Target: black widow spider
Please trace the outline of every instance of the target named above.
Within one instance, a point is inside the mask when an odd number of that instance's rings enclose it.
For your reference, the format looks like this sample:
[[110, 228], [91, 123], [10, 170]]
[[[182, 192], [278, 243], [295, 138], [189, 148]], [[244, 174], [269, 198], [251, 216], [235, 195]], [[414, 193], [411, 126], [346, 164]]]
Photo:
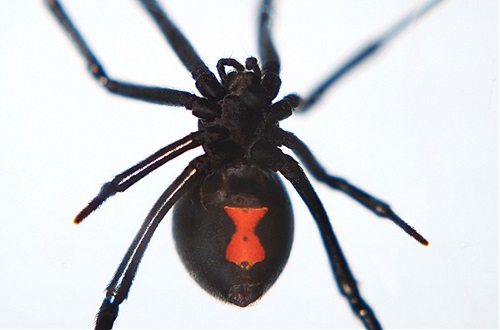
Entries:
[[154, 0], [140, 1], [158, 25], [177, 55], [192, 75], [201, 97], [188, 92], [164, 88], [142, 86], [115, 80], [109, 77], [57, 1], [47, 0], [47, 4], [86, 60], [90, 71], [100, 84], [112, 93], [158, 104], [183, 107], [191, 111], [198, 120], [198, 130], [158, 151], [103, 185], [98, 195], [75, 217], [74, 222], [78, 224], [112, 195], [126, 190], [148, 174], [184, 152], [201, 146], [206, 153], [195, 158], [163, 193], [146, 218], [106, 290], [106, 296], [96, 316], [95, 329], [111, 329], [118, 314], [119, 305], [126, 299], [142, 257], [155, 230], [168, 211], [174, 204], [173, 231], [178, 252], [185, 266], [202, 288], [219, 299], [243, 307], [255, 302], [274, 284], [287, 262], [293, 239], [293, 218], [289, 198], [278, 176], [277, 171], [289, 181], [306, 204], [318, 226], [340, 292], [345, 296], [354, 312], [368, 329], [380, 329], [380, 324], [371, 308], [361, 296], [323, 206], [298, 162], [279, 148], [286, 147], [293, 151], [315, 178], [347, 194], [376, 214], [390, 220], [423, 245], [429, 245], [425, 239], [393, 212], [389, 205], [338, 177], [328, 174], [303, 142], [293, 134], [279, 128], [279, 122], [289, 117], [294, 110], [305, 111], [317, 101], [329, 87], [350, 70], [382, 47], [414, 20], [430, 10], [439, 0], [434, 0], [397, 22], [378, 39], [368, 45], [336, 71], [308, 97], [303, 99], [293, 93], [272, 104], [280, 88], [280, 61], [272, 41], [270, 28], [271, 0], [263, 0], [259, 11], [258, 42], [261, 67], [255, 57], [247, 58], [244, 65], [231, 58], [220, 59], [217, 65], [220, 82], [203, 62], [187, 40]]

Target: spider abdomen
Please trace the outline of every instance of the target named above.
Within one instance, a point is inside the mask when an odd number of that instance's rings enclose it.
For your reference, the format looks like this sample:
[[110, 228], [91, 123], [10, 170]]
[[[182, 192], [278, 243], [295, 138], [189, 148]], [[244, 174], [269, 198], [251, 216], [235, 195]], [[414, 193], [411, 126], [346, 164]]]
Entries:
[[293, 239], [293, 216], [288, 196], [280, 180], [274, 172], [262, 169], [254, 163], [242, 162], [221, 168], [205, 178], [199, 185], [195, 187], [178, 202], [174, 210], [173, 230], [178, 252], [186, 268], [197, 282], [208, 292], [219, 299], [244, 307], [260, 298], [275, 282], [285, 265], [289, 255]]

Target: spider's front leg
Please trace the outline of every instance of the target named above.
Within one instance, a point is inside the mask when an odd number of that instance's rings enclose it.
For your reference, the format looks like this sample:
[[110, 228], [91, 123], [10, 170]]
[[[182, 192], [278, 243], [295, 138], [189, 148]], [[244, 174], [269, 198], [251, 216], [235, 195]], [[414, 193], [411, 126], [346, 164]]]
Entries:
[[345, 76], [349, 75], [354, 70], [364, 63], [370, 58], [374, 56], [387, 45], [397, 36], [401, 33], [414, 22], [429, 12], [437, 5], [444, 0], [430, 0], [419, 8], [411, 12], [396, 22], [371, 42], [370, 42], [353, 54], [339, 68], [335, 70], [313, 90], [311, 94], [304, 99], [299, 110], [303, 113], [309, 110], [325, 95], [327, 91]]
[[159, 104], [184, 107], [188, 109], [192, 109], [193, 105], [199, 98], [193, 94], [187, 92], [166, 88], [143, 86], [115, 80], [108, 76], [104, 69], [75, 26], [61, 5], [58, 0], [46, 0], [47, 5], [69, 36], [72, 41], [86, 61], [90, 72], [98, 82], [110, 92], [123, 96]]

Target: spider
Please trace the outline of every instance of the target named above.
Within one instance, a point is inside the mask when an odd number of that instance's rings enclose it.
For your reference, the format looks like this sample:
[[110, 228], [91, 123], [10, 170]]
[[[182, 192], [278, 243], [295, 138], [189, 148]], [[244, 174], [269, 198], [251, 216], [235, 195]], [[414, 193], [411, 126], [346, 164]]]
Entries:
[[163, 148], [105, 183], [98, 194], [73, 220], [78, 225], [108, 198], [129, 188], [150, 173], [174, 158], [191, 149], [202, 147], [205, 153], [193, 159], [155, 203], [125, 255], [106, 291], [105, 298], [96, 316], [95, 329], [111, 329], [118, 315], [119, 306], [127, 297], [142, 257], [155, 230], [168, 211], [175, 205], [173, 217], [173, 232], [178, 253], [188, 271], [202, 288], [217, 298], [241, 307], [254, 303], [276, 282], [288, 259], [293, 241], [293, 218], [290, 200], [277, 172], [290, 182], [310, 211], [318, 227], [340, 292], [347, 300], [355, 314], [367, 329], [380, 329], [381, 325], [372, 309], [362, 296], [330, 223], [327, 213], [299, 162], [281, 150], [283, 146], [293, 151], [305, 168], [318, 180], [348, 195], [379, 216], [390, 220], [423, 245], [428, 245], [428, 241], [398, 216], [388, 204], [341, 178], [328, 173], [311, 152], [306, 144], [293, 134], [280, 128], [279, 123], [297, 111], [305, 112], [321, 98], [329, 87], [364, 60], [374, 54], [410, 23], [432, 9], [440, 0], [431, 1], [395, 24], [373, 42], [369, 44], [337, 70], [310, 95], [305, 98], [290, 94], [273, 103], [280, 89], [280, 60], [272, 39], [270, 25], [272, 0], [263, 0], [259, 8], [258, 41], [260, 62], [254, 57], [249, 57], [242, 63], [232, 58], [221, 58], [217, 64], [218, 79], [207, 67], [187, 40], [155, 0], [140, 0], [144, 8], [152, 17], [179, 58], [191, 74], [201, 96], [174, 89], [136, 85], [109, 77], [57, 0], [46, 0], [48, 6], [87, 62], [90, 71], [99, 84], [112, 93], [153, 103], [187, 108], [198, 120], [198, 130]]

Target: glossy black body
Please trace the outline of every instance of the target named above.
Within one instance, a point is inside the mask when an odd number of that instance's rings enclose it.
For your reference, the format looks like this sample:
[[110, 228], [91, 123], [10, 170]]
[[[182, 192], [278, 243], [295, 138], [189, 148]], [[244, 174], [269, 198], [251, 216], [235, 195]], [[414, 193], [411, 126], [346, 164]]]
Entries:
[[[174, 208], [173, 231], [178, 252], [188, 271], [205, 290], [220, 299], [244, 307], [261, 297], [276, 280], [284, 267], [289, 255], [293, 238], [293, 217], [290, 202], [283, 184], [274, 172], [261, 169], [255, 164], [245, 162], [226, 166], [212, 173], [180, 199]], [[224, 210], [224, 206], [250, 207], [268, 207], [268, 212], [255, 228], [255, 232], [266, 252], [265, 260], [245, 269], [225, 259], [225, 251], [235, 231], [235, 226]]]
[[79, 223], [95, 210], [109, 197], [126, 190], [153, 171], [186, 151], [199, 147], [205, 152], [191, 161], [177, 178], [167, 188], [152, 208], [126, 253], [109, 285], [95, 321], [95, 329], [111, 329], [118, 315], [120, 304], [127, 298], [139, 265], [154, 232], [168, 211], [175, 205], [173, 230], [179, 254], [189, 272], [204, 289], [220, 299], [244, 307], [263, 295], [277, 279], [288, 259], [293, 238], [293, 223], [290, 201], [277, 173], [289, 182], [307, 206], [318, 228], [339, 290], [363, 325], [369, 329], [381, 329], [380, 324], [374, 312], [361, 294], [322, 203], [298, 161], [283, 151], [283, 147], [291, 150], [313, 177], [330, 187], [346, 194], [377, 215], [393, 222], [424, 246], [428, 241], [398, 216], [389, 205], [340, 177], [328, 173], [308, 148], [306, 144], [293, 134], [280, 128], [279, 122], [291, 116], [294, 110], [306, 111], [339, 79], [377, 51], [407, 26], [437, 4], [440, 0], [430, 0], [426, 5], [397, 22], [378, 38], [364, 47], [319, 85], [305, 99], [291, 93], [278, 101], [274, 101], [280, 89], [280, 60], [271, 37], [270, 21], [272, 0], [263, 0], [259, 8], [258, 33], [258, 49], [260, 65], [255, 57], [247, 58], [244, 65], [232, 58], [222, 58], [217, 65], [218, 79], [207, 67], [188, 41], [155, 0], [140, 0], [142, 6], [151, 16], [180, 60], [191, 74], [200, 95], [174, 89], [138, 85], [114, 79], [107, 74], [57, 0], [46, 0], [50, 9], [86, 61], [93, 77], [107, 90], [118, 95], [162, 105], [184, 107], [198, 118], [198, 130], [163, 148], [105, 183], [96, 197], [75, 217], [74, 222]]

